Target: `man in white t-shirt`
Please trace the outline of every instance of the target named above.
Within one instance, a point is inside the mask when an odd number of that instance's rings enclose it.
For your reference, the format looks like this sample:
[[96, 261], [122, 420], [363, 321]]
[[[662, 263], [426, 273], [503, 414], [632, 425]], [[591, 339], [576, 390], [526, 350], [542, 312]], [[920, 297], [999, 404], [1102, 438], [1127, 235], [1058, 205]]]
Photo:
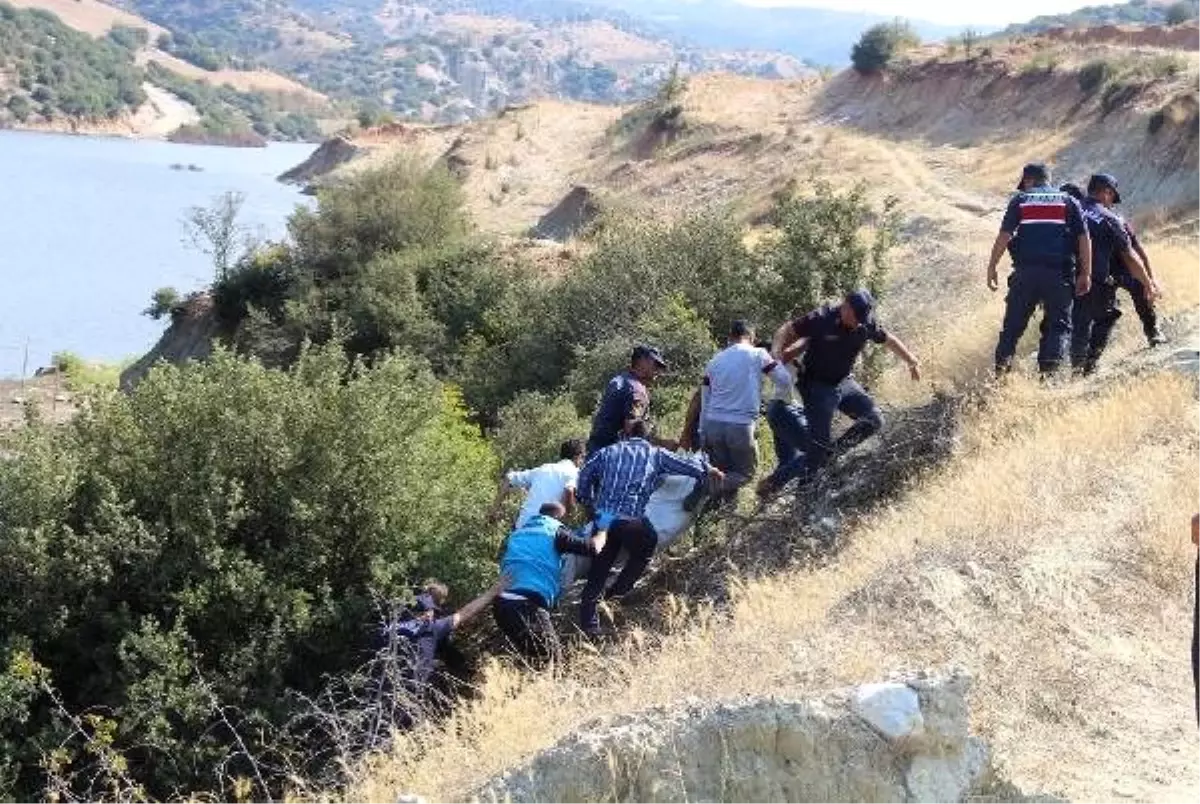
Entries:
[[586, 451], [584, 442], [579, 439], [570, 439], [560, 446], [560, 460], [526, 470], [513, 470], [506, 474], [493, 510], [497, 510], [508, 490], [516, 488], [525, 489], [526, 495], [514, 526], [519, 529], [547, 503], [558, 503], [564, 506], [568, 514], [573, 510], [579, 470], [583, 463]]
[[790, 393], [791, 377], [786, 368], [775, 360], [767, 350], [754, 346], [754, 330], [745, 320], [736, 320], [731, 325], [727, 346], [708, 362], [700, 389], [699, 416], [700, 443], [714, 465], [724, 471], [726, 476], [720, 488], [715, 490], [718, 496], [732, 498], [740, 488], [753, 478], [757, 467], [755, 428], [760, 411], [763, 377], [770, 376], [776, 388], [776, 394]]

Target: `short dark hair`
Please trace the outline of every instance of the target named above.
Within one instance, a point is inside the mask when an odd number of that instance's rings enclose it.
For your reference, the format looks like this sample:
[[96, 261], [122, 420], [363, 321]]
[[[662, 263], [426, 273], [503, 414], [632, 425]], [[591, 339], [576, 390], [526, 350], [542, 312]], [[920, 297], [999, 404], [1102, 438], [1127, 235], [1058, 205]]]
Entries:
[[566, 514], [566, 510], [562, 503], [552, 501], [543, 504], [539, 510], [539, 514], [556, 519], [563, 519]]
[[631, 424], [628, 431], [629, 438], [647, 438], [653, 430], [651, 423], [646, 419], [636, 419]]
[[561, 445], [559, 454], [560, 460], [574, 460], [586, 453], [586, 446], [583, 440], [576, 438], [565, 440]]
[[728, 336], [732, 339], [739, 339], [750, 336], [754, 333], [754, 328], [752, 324], [745, 319], [737, 319], [731, 322]]

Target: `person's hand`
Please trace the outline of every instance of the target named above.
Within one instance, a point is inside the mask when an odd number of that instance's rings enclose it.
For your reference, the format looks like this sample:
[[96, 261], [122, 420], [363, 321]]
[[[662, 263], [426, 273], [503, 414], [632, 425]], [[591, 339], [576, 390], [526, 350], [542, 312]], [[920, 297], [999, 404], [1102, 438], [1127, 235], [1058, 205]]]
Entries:
[[604, 531], [600, 531], [591, 537], [591, 542], [594, 553], [598, 555], [602, 552], [606, 544], [607, 538], [607, 533]]
[[1075, 293], [1076, 297], [1081, 297], [1085, 296], [1090, 292], [1092, 283], [1090, 273], [1082, 273], [1077, 276], [1076, 281]]
[[989, 289], [994, 292], [998, 289], [999, 284], [997, 268], [994, 266], [990, 266], [987, 271], [987, 285]]
[[921, 375], [920, 364], [918, 360], [914, 359], [909, 364], [910, 377], [915, 381], [920, 381]]
[[1160, 287], [1156, 281], [1152, 280], [1145, 288], [1145, 297], [1147, 301], [1152, 304], [1155, 300], [1161, 297], [1162, 292]]
[[716, 466], [710, 465], [708, 472], [709, 477], [714, 481], [719, 483], [723, 481], [725, 477], [725, 473]]

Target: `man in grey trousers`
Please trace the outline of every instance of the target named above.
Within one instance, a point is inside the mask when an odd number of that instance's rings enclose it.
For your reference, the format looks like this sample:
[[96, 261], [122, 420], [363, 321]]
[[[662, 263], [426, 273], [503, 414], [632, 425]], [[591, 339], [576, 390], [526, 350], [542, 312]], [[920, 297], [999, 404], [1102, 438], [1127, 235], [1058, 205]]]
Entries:
[[[698, 410], [700, 444], [712, 463], [726, 473], [719, 487], [712, 489], [714, 496], [728, 500], [735, 497], [739, 489], [753, 478], [757, 467], [757, 453], [755, 429], [760, 410], [763, 378], [768, 376], [785, 395], [790, 389], [791, 377], [786, 368], [776, 361], [767, 350], [754, 346], [754, 329], [747, 321], [738, 319], [731, 323], [727, 347], [712, 358], [707, 365], [699, 393]], [[689, 415], [696, 415], [696, 404]]]

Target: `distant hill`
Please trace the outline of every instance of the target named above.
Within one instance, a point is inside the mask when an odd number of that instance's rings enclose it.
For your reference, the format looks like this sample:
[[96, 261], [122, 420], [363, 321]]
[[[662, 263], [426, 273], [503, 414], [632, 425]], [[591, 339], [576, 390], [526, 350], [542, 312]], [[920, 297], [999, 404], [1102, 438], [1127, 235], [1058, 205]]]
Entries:
[[[865, 29], [877, 23], [892, 20], [891, 16], [798, 7], [755, 7], [728, 0], [695, 0], [691, 3], [672, 0], [594, 0], [598, 4], [635, 15], [673, 34], [710, 48], [775, 50], [787, 53], [813, 63], [840, 67], [848, 64], [850, 49]], [[908, 19], [914, 30], [926, 40], [941, 40], [961, 32], [961, 27], [940, 25], [917, 19]], [[897, 4], [897, 14], [903, 17], [902, 6]]]
[[1088, 6], [1067, 14], [1038, 16], [1028, 22], [1008, 26], [1002, 33], [1009, 34], [1034, 33], [1058, 27], [1075, 28], [1125, 24], [1152, 25], [1163, 25], [1169, 23], [1171, 14], [1187, 14], [1188, 19], [1195, 19], [1200, 13], [1200, 0], [1134, 0], [1123, 4]]

